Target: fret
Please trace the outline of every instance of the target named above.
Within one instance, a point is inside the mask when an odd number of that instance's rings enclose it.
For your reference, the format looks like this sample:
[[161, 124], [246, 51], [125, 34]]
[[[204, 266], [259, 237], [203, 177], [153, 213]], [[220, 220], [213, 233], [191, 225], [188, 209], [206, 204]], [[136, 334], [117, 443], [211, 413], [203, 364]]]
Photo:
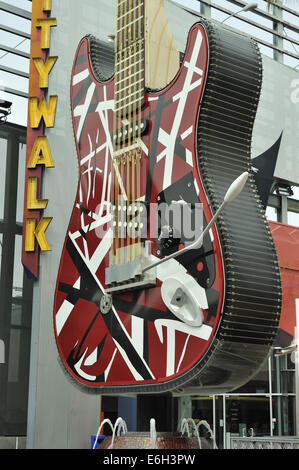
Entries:
[[142, 56], [141, 58], [133, 63], [132, 63], [127, 66], [123, 68], [124, 67], [120, 67], [118, 70], [118, 72], [124, 73], [125, 71], [134, 67], [136, 66], [134, 65], [142, 64], [144, 60], [144, 59]]
[[[115, 102], [115, 110], [118, 111], [122, 109], [126, 106], [128, 106], [128, 107], [139, 102], [141, 104], [144, 97], [145, 96], [138, 91], [131, 95], [133, 97], [131, 98], [127, 96], [123, 97]], [[123, 103], [121, 106], [119, 105], [122, 103]], [[135, 97], [134, 99], [132, 98]]]
[[144, 17], [143, 13], [144, 9], [143, 1], [133, 8], [130, 8], [130, 3], [131, 2], [127, 1], [126, 5], [123, 4], [122, 8], [118, 7], [118, 14], [116, 32], [117, 41], [116, 39], [117, 50], [121, 50], [144, 36], [143, 28], [144, 22]]
[[134, 55], [135, 55], [139, 52], [142, 56], [143, 58], [144, 54], [142, 53], [144, 50], [144, 39], [140, 38], [138, 39], [132, 43], [128, 44], [123, 48], [121, 50], [117, 50], [115, 56], [115, 62], [116, 64], [120, 62], [126, 58], [130, 58]]
[[130, 105], [138, 103], [142, 104], [142, 100], [138, 99], [131, 101], [122, 106], [117, 108], [116, 111], [117, 112], [121, 111], [122, 110], [127, 109]]
[[137, 90], [130, 94], [125, 96], [125, 97], [119, 99], [115, 101], [115, 105], [117, 103], [123, 102], [124, 100], [128, 100], [131, 96], [135, 96], [136, 94], [140, 94], [140, 90]]
[[[126, 87], [122, 87], [122, 90], [125, 91], [129, 89], [130, 88], [131, 88], [137, 84], [142, 83], [144, 81], [144, 77], [141, 78], [135, 82], [133, 82], [127, 86]], [[127, 80], [127, 77], [122, 80]], [[143, 70], [142, 68], [141, 72]], [[120, 92], [115, 92], [118, 93]]]
[[138, 21], [139, 21], [145, 17], [142, 14], [141, 16], [131, 21], [130, 23], [126, 24], [117, 30], [115, 31], [118, 33], [127, 28], [129, 29], [130, 26]]
[[121, 52], [122, 50], [127, 48], [143, 38], [143, 34], [142, 29], [140, 24], [136, 24], [134, 28], [124, 28], [118, 32], [117, 33], [118, 37], [117, 44], [117, 52]]
[[122, 5], [123, 5], [123, 4], [128, 2], [128, 0], [120, 0], [122, 1], [118, 1], [118, 7]]
[[115, 113], [120, 117], [132, 112], [137, 112], [137, 108], [142, 106], [144, 98], [144, 88], [145, 84], [144, 75], [144, 55], [145, 47], [144, 40], [145, 36], [144, 29], [144, 0], [125, 0], [117, 2], [116, 41], [115, 68], [115, 90], [114, 94], [115, 106]]
[[143, 46], [141, 49], [136, 52], [132, 54], [128, 50], [128, 56], [121, 60], [117, 60], [116, 63], [117, 66], [121, 65], [123, 62], [128, 61], [136, 56], [136, 55], [141, 54], [142, 54], [143, 57], [144, 50]]
[[[128, 75], [125, 77], [121, 79], [114, 83], [118, 84], [122, 83], [127, 80], [129, 80], [130, 77], [136, 77], [138, 73], [134, 74], [135, 73]], [[139, 73], [143, 73], [144, 71], [143, 67], [142, 69], [139, 70]], [[122, 87], [121, 89], [126, 89], [126, 87]], [[118, 91], [115, 92], [118, 93]]]
[[138, 5], [133, 8], [127, 12], [122, 15], [119, 15], [117, 21], [119, 21], [126, 17], [127, 16], [128, 16], [134, 11], [141, 7], [142, 7], [141, 3], [140, 5]]

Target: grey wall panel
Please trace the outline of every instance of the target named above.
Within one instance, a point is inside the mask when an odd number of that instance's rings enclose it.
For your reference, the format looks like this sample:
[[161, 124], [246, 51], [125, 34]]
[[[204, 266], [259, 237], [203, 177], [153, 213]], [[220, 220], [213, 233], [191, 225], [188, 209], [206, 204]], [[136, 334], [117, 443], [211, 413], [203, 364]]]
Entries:
[[298, 152], [299, 146], [299, 72], [287, 66], [280, 64], [263, 55], [263, 79], [262, 92], [253, 133], [252, 152], [253, 158], [261, 154], [273, 145], [283, 132], [282, 139], [275, 172], [275, 177], [286, 180], [299, 185], [299, 156]]

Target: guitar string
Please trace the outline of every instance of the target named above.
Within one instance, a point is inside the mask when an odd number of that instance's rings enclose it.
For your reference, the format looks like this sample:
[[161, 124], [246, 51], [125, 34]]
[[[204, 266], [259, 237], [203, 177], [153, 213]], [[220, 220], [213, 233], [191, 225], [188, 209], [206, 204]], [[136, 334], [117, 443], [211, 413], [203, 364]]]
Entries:
[[[119, 99], [120, 104], [124, 101], [125, 108], [127, 98], [125, 94], [125, 90], [128, 89], [128, 98], [131, 92], [130, 89], [131, 81], [132, 77], [126, 73], [127, 68], [130, 72], [132, 56], [130, 52], [130, 45], [125, 43], [125, 39], [129, 37], [127, 32], [128, 26], [131, 22], [130, 7], [131, 9], [130, 0], [125, 3], [125, 12], [123, 12], [123, 18], [125, 18], [125, 23], [122, 29], [123, 31], [123, 54], [121, 57], [121, 65], [123, 73], [123, 77], [121, 81], [121, 92]], [[124, 193], [126, 194], [126, 220], [129, 204], [129, 189], [128, 180], [126, 186], [124, 176], [129, 164], [126, 160], [125, 143], [127, 142], [123, 136], [122, 141], [122, 147], [120, 156], [121, 174], [121, 178], [125, 189]], [[121, 240], [120, 263], [122, 264], [125, 262], [126, 258], [124, 250], [125, 249], [124, 232], [128, 228], [124, 226], [124, 207], [123, 194], [120, 201], [122, 201], [121, 208]], [[124, 129], [129, 133], [130, 126], [129, 124], [129, 120], [122, 119], [123, 130], [122, 135], [124, 135]], [[127, 144], [130, 145], [130, 137], [129, 135]], [[128, 59], [128, 66], [126, 63]], [[128, 245], [128, 238], [127, 240], [127, 247]], [[120, 106], [121, 109], [124, 106]]]
[[[113, 254], [113, 259], [114, 265], [116, 262], [116, 240], [117, 236], [118, 216], [116, 196], [116, 173], [115, 169], [117, 156], [116, 155], [118, 142], [117, 127], [118, 122], [117, 109], [117, 105], [118, 87], [115, 82], [114, 93], [114, 126], [113, 130], [115, 134], [115, 148], [116, 152], [114, 152], [114, 173], [115, 173], [113, 189], [114, 195], [113, 194], [114, 208], [114, 220], [113, 225], [114, 223]], [[118, 56], [120, 48], [120, 35], [117, 31], [118, 27], [118, 18], [121, 17], [121, 5], [118, 0], [117, 11], [116, 25], [115, 44], [115, 81], [119, 80], [118, 79]]]
[[[125, 3], [121, 2], [119, 5], [117, 21], [116, 22], [116, 31], [117, 45], [118, 43], [116, 54], [116, 68], [117, 72], [116, 76], [118, 81], [122, 79], [123, 69], [119, 64], [119, 57], [121, 57], [124, 46], [124, 19]], [[119, 213], [119, 177], [121, 177], [119, 170], [121, 157], [121, 154], [116, 157], [115, 165], [116, 163], [117, 177], [115, 183], [115, 188], [114, 192], [115, 196], [115, 212], [116, 216], [115, 233], [115, 264], [119, 264], [119, 220], [120, 222]], [[121, 114], [119, 110], [118, 102], [118, 98], [121, 94], [122, 90], [121, 86], [117, 85], [115, 92], [115, 111], [117, 122], [117, 126], [115, 130], [117, 133], [117, 147], [120, 148], [121, 140], [120, 123], [121, 125]]]
[[[138, 59], [134, 65], [134, 73], [135, 79], [134, 90], [134, 94], [136, 97], [133, 108], [133, 121], [134, 125], [132, 135], [133, 133], [133, 141], [136, 142], [136, 147], [133, 151], [132, 160], [132, 192], [133, 190], [132, 199], [133, 203], [131, 232], [132, 240], [132, 259], [135, 259], [136, 255], [138, 256], [139, 252], [138, 221], [139, 216], [138, 205], [138, 200], [140, 197], [140, 166], [138, 162], [141, 133], [141, 129], [139, 125], [139, 121], [141, 118], [142, 96], [143, 90], [143, 81], [140, 76], [143, 72], [142, 56], [143, 52], [143, 32], [142, 30], [144, 10], [143, 5], [144, 4], [143, 0], [137, 0], [135, 12], [138, 10], [139, 20], [134, 29], [133, 34], [136, 46], [136, 50]], [[139, 65], [137, 70], [137, 64]], [[136, 230], [137, 232], [137, 238], [136, 235]]]
[[[116, 149], [116, 144], [114, 136], [114, 132], [116, 131], [116, 114], [115, 103], [116, 87], [116, 83], [114, 86], [114, 102], [113, 123], [112, 134], [113, 138], [112, 145], [111, 171], [110, 196], [111, 225], [111, 232], [112, 236], [111, 247], [109, 255], [109, 264], [112, 265], [114, 264], [115, 234], [115, 216], [114, 193], [114, 187], [115, 169], [114, 169]], [[116, 81], [117, 55], [117, 42], [119, 36], [115, 35], [115, 79]], [[116, 6], [116, 19], [118, 14], [119, 9], [118, 0]], [[117, 30], [117, 20], [116, 25], [115, 30]]]
[[[143, 51], [144, 0], [128, 0], [118, 3], [117, 14], [116, 39], [115, 110], [114, 131], [118, 137], [114, 141], [114, 163], [113, 167], [114, 191], [114, 220], [115, 234], [113, 248], [115, 265], [124, 261], [124, 212], [123, 197], [119, 193], [119, 179], [127, 194], [126, 210], [127, 218], [127, 246], [132, 245], [127, 250], [127, 260], [135, 258], [135, 242], [137, 237], [137, 246], [140, 250], [140, 202], [141, 190], [140, 186], [141, 174], [140, 156], [141, 152], [140, 146], [141, 128], [138, 124], [138, 120], [141, 116], [143, 81], [142, 75], [143, 71], [142, 55]], [[134, 147], [129, 152], [125, 151], [125, 139], [121, 137], [118, 127], [122, 129], [124, 135], [124, 129], [121, 124], [124, 120], [127, 131], [131, 128], [132, 132], [128, 132], [128, 147]], [[127, 168], [127, 183], [125, 186], [125, 164]], [[125, 71], [129, 69], [131, 71], [133, 65], [133, 72], [126, 76]], [[121, 248], [119, 251], [119, 238], [121, 238]], [[131, 200], [131, 213], [129, 212], [130, 198]], [[124, 90], [129, 90], [126, 96]], [[119, 207], [119, 197], [122, 201]], [[132, 59], [137, 56], [137, 61]], [[129, 196], [131, 189], [131, 199]], [[129, 234], [129, 224], [131, 229]], [[129, 222], [131, 214], [131, 223]]]
[[117, 87], [116, 83], [118, 75], [117, 71], [118, 69], [118, 61], [117, 57], [119, 48], [119, 35], [117, 34], [118, 22], [118, 18], [120, 15], [120, 8], [119, 0], [117, 1], [116, 16], [116, 21], [115, 32], [116, 30], [115, 39], [115, 74], [114, 97], [114, 104], [113, 127], [113, 154], [111, 174], [111, 205], [113, 217], [112, 218], [112, 248], [110, 252], [110, 265], [115, 264], [115, 246], [117, 215], [116, 209], [115, 188], [115, 184], [116, 174], [115, 169], [117, 150], [117, 141], [116, 137], [117, 123], [117, 112], [116, 105]]
[[[126, 102], [127, 98], [125, 92], [128, 84], [127, 81], [126, 65], [124, 60], [121, 65], [122, 74], [121, 79], [122, 86], [120, 84], [119, 103], [120, 103], [119, 110], [122, 133], [120, 158], [121, 174], [121, 180], [124, 187], [124, 194], [121, 194], [121, 204], [120, 211], [121, 215], [120, 226], [121, 245], [120, 254], [120, 264], [125, 263], [124, 242], [124, 197], [126, 193], [127, 198], [129, 198], [128, 193], [128, 188], [126, 188], [124, 183], [125, 163], [125, 149], [126, 141], [124, 135], [126, 130], [129, 131], [129, 123], [126, 119], [126, 114], [125, 112], [127, 104]], [[123, 10], [122, 15], [123, 22], [121, 26], [122, 34], [122, 57], [127, 58], [127, 54], [130, 54], [128, 35], [128, 29], [130, 22], [130, 17], [129, 13], [130, 9], [129, 3], [127, 0], [123, 5]], [[124, 112], [121, 111], [124, 107]], [[123, 101], [125, 106], [122, 105]]]
[[[141, 256], [141, 215], [140, 211], [141, 207], [140, 201], [141, 193], [141, 149], [142, 148], [138, 147], [137, 162], [136, 168], [137, 174], [137, 211], [138, 215], [137, 228], [138, 233], [137, 244], [137, 256]], [[145, 13], [144, 8], [145, 8], [143, 0], [141, 3], [141, 17], [143, 17], [139, 25], [138, 31], [138, 35], [144, 42], [145, 30], [144, 32], [145, 24], [144, 17]], [[141, 70], [144, 69], [144, 52], [142, 52], [144, 48], [140, 46], [139, 50], [140, 52], [140, 61], [141, 65], [140, 70], [140, 74], [142, 74]], [[141, 128], [139, 125], [138, 130], [138, 139], [140, 143], [141, 137]], [[140, 87], [140, 93], [142, 93], [142, 89], [144, 92], [144, 82], [143, 79]], [[140, 107], [140, 115], [139, 120], [141, 123], [141, 104]], [[140, 77], [138, 77], [138, 83], [140, 83]]]
[[[140, 63], [141, 65], [139, 73], [138, 81], [140, 84], [140, 79], [142, 79], [139, 87], [140, 95], [139, 117], [139, 121], [141, 124], [142, 113], [142, 105], [144, 90], [144, 52], [145, 30], [145, 20], [144, 22], [145, 10], [144, 1], [142, 0], [140, 5], [141, 9], [141, 19], [139, 25], [138, 32], [138, 36], [140, 39], [140, 46], [139, 50], [140, 56]], [[136, 164], [137, 180], [137, 215], [138, 213], [137, 222], [137, 256], [141, 256], [141, 236], [140, 232], [141, 228], [141, 217], [140, 210], [141, 206], [140, 202], [141, 192], [141, 155], [142, 157], [140, 141], [141, 143], [141, 125], [138, 128], [138, 140], [139, 144], [137, 150], [137, 160]]]
[[[130, 234], [134, 220], [134, 215], [133, 211], [134, 205], [134, 148], [130, 152], [130, 158], [131, 166], [130, 170], [131, 182], [131, 220], [128, 229], [128, 234], [130, 241], [130, 260], [134, 259], [134, 240], [132, 236], [132, 230]], [[135, 119], [136, 95], [136, 68], [139, 58], [138, 52], [137, 54], [137, 58], [131, 66], [131, 76], [134, 77], [133, 82], [133, 96], [135, 97], [134, 102], [131, 103], [130, 108], [130, 115], [132, 123], [131, 143], [134, 144], [134, 140], [135, 135], [134, 133]], [[132, 8], [134, 4], [133, 18], [135, 19], [137, 15], [137, 4], [132, 1]], [[138, 51], [137, 45], [135, 40], [134, 42], [134, 35], [132, 35], [133, 43], [133, 50]], [[134, 21], [135, 28], [134, 26], [134, 32], [136, 25]]]
[[[130, 224], [132, 240], [131, 255], [131, 260], [134, 260], [135, 256], [135, 241], [134, 237], [135, 209], [135, 157], [136, 153], [134, 148], [132, 151], [131, 178], [132, 178], [131, 184], [132, 190], [132, 199], [131, 222], [131, 226]], [[135, 142], [136, 138], [136, 131], [135, 124], [137, 121], [136, 117], [137, 113], [138, 95], [137, 97], [137, 101], [133, 103], [132, 128], [132, 142]], [[133, 75], [136, 82], [136, 77], [137, 61], [135, 61], [133, 65]], [[134, 40], [134, 33], [136, 33], [136, 24], [132, 34], [133, 42]], [[134, 86], [134, 91], [136, 91], [136, 83]], [[135, 8], [134, 16], [137, 14]], [[138, 59], [139, 61], [139, 54], [137, 54]], [[137, 48], [137, 44], [135, 41], [136, 46]]]
[[[134, 105], [134, 112], [133, 121], [134, 125], [133, 136], [134, 140], [137, 144], [137, 148], [133, 150], [134, 155], [133, 158], [132, 170], [133, 182], [132, 186], [134, 191], [133, 196], [133, 211], [132, 228], [133, 250], [133, 259], [135, 259], [136, 255], [136, 201], [138, 197], [137, 189], [137, 185], [136, 185], [138, 177], [137, 172], [137, 167], [138, 145], [139, 144], [138, 137], [138, 130], [136, 133], [136, 125], [138, 126], [139, 113], [140, 109], [140, 93], [141, 87], [136, 85], [135, 84], [134, 90], [137, 100], [136, 105]], [[138, 50], [138, 60], [139, 68], [137, 71], [137, 67], [138, 66], [134, 65], [134, 74], [138, 82], [141, 67], [140, 66], [141, 47], [138, 46], [140, 39], [139, 34], [140, 24], [140, 20], [134, 29], [133, 35], [135, 40], [136, 46]], [[138, 11], [141, 4], [139, 5], [137, 0], [136, 1]]]
[[[132, 247], [129, 230], [130, 224], [130, 214], [129, 209], [131, 206], [131, 214], [132, 212], [132, 205], [133, 201], [132, 194], [132, 186], [130, 183], [128, 187], [128, 192], [130, 195], [128, 207], [127, 220], [127, 240], [128, 252], [127, 261], [131, 261]], [[132, 45], [130, 42], [129, 57], [129, 71], [131, 72], [132, 66], [137, 61], [133, 61], [134, 53], [134, 41]], [[127, 182], [130, 182], [130, 172], [133, 165], [131, 150], [128, 153]], [[128, 82], [128, 87], [130, 91], [132, 86], [136, 80], [135, 73], [129, 73]], [[131, 11], [132, 9], [131, 16], [132, 16], [131, 21], [134, 21], [136, 18], [136, 11], [135, 6], [133, 0], [131, 0]], [[128, 122], [130, 122], [132, 114], [133, 106], [132, 100], [129, 100], [128, 117]], [[128, 143], [132, 145], [133, 143], [133, 136], [130, 131], [129, 141]], [[132, 128], [133, 123], [131, 123], [130, 128]]]

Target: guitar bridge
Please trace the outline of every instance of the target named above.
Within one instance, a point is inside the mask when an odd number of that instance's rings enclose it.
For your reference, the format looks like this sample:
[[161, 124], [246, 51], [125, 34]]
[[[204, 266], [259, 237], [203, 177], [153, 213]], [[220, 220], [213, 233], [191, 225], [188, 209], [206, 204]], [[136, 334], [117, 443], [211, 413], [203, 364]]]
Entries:
[[151, 241], [146, 241], [144, 245], [140, 244], [129, 245], [117, 249], [115, 259], [119, 260], [108, 267], [105, 272], [106, 293], [124, 292], [152, 286], [156, 285], [156, 270], [154, 269], [142, 273], [143, 269], [151, 264]]

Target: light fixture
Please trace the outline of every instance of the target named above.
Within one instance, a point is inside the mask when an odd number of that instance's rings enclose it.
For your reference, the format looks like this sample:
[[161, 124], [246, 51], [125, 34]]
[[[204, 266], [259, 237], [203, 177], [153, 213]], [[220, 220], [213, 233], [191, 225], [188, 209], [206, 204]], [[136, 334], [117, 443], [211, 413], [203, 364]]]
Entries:
[[9, 114], [11, 114], [11, 110], [12, 102], [10, 102], [6, 100], [0, 99], [0, 123], [5, 123]]
[[107, 36], [108, 43], [109, 42], [114, 43], [115, 39], [115, 35], [113, 34], [111, 34]]
[[294, 193], [293, 192], [291, 187], [288, 183], [284, 183], [278, 182], [280, 183], [276, 183], [274, 190], [276, 191], [277, 195], [282, 196], [289, 196], [287, 197], [293, 196]]
[[230, 15], [221, 22], [222, 23], [223, 23], [229, 19], [229, 18], [233, 17], [242, 12], [252, 11], [256, 9], [258, 6], [258, 4], [256, 3], [250, 3], [245, 6], [240, 10]]

